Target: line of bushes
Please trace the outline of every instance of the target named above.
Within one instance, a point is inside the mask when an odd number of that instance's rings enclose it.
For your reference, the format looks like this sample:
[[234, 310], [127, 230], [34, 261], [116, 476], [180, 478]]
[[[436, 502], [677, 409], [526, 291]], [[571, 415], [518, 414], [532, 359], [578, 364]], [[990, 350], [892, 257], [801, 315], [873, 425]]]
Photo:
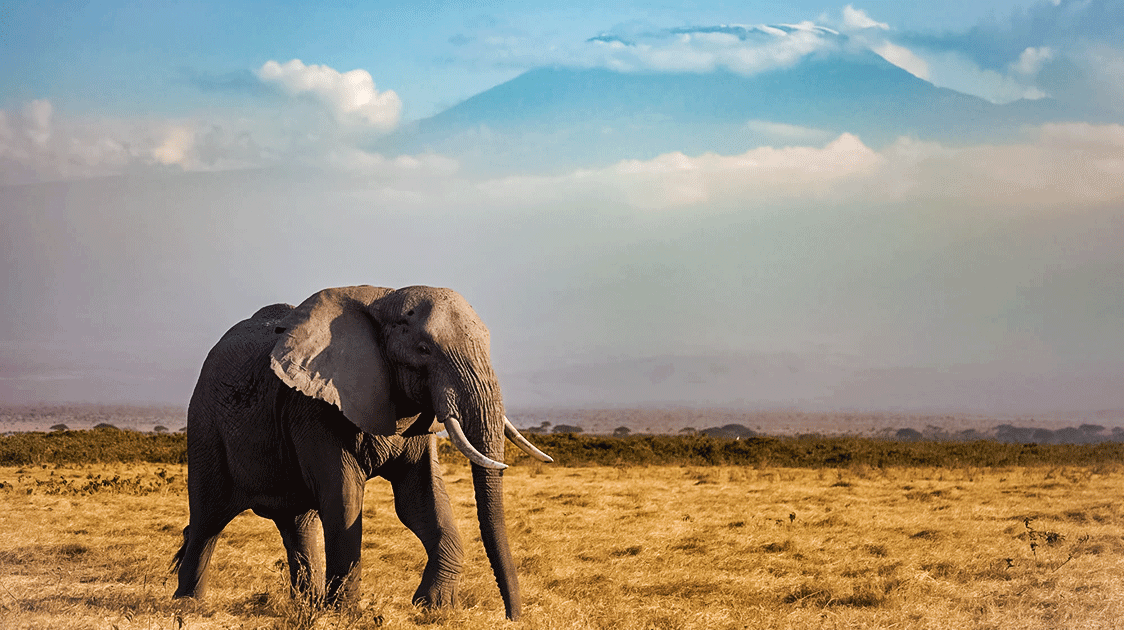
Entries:
[[[569, 434], [532, 435], [533, 441], [563, 466], [722, 465], [835, 468], [863, 465], [877, 468], [906, 466], [933, 467], [1074, 466], [1114, 465], [1124, 463], [1124, 443], [1110, 442], [1095, 444], [1014, 444], [983, 440], [972, 442], [940, 441], [901, 442], [874, 438], [805, 436], [733, 439], [704, 436], [636, 435], [621, 437]], [[178, 463], [186, 462], [186, 436], [182, 434], [152, 433], [104, 429], [83, 431], [27, 432], [0, 437], [0, 465], [12, 466], [53, 463], [125, 462]], [[508, 459], [517, 464], [524, 463], [530, 458], [510, 444], [506, 450]], [[451, 461], [461, 457], [447, 440], [442, 440], [442, 456]]]
[[[1124, 464], [1124, 443], [1110, 442], [1095, 444], [1015, 444], [986, 440], [970, 442], [950, 441], [927, 441], [903, 442], [876, 438], [807, 436], [785, 437], [758, 437], [734, 439], [703, 436], [637, 435], [618, 437], [570, 434], [546, 434], [533, 436], [534, 443], [554, 458], [558, 464], [569, 466], [596, 465], [616, 466], [645, 465], [728, 465], [815, 468], [835, 468], [863, 465], [874, 467], [908, 466], [929, 467], [1082, 466]], [[506, 452], [517, 461], [528, 457], [510, 445]]]
[[110, 428], [88, 430], [17, 433], [0, 437], [0, 465], [12, 466], [36, 464], [62, 464], [123, 462], [180, 463], [186, 462], [186, 438], [185, 434], [148, 433]]

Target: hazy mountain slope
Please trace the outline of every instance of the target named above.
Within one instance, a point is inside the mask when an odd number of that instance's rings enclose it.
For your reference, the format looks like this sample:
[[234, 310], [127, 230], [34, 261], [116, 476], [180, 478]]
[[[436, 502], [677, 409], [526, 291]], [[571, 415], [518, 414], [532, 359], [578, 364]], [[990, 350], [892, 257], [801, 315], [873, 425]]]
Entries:
[[[872, 53], [810, 56], [795, 66], [747, 77], [723, 69], [707, 73], [624, 73], [598, 68], [538, 68], [472, 97], [432, 117], [414, 123], [385, 142], [403, 150], [477, 155], [495, 160], [495, 165], [549, 168], [601, 164], [624, 158], [644, 158], [668, 151], [737, 153], [762, 144], [794, 144], [850, 131], [875, 147], [904, 134], [945, 141], [987, 140], [1008, 137], [1024, 125], [1054, 118], [1056, 105], [1048, 99], [997, 105], [973, 96], [933, 86]], [[777, 134], [749, 121], [778, 123], [802, 129], [787, 129], [793, 135]]]

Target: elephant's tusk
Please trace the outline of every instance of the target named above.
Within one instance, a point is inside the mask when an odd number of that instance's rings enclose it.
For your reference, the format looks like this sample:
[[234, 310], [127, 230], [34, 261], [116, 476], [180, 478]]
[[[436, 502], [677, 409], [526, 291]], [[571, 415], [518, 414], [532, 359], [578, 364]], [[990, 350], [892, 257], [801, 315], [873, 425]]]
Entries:
[[505, 435], [517, 446], [526, 453], [539, 460], [546, 463], [551, 463], [555, 460], [540, 450], [527, 440], [505, 416], [504, 419], [504, 425]]
[[470, 443], [465, 436], [458, 420], [451, 416], [444, 418], [444, 424], [450, 438], [454, 445], [474, 464], [487, 468], [501, 470], [508, 468], [506, 464], [491, 459], [483, 455], [474, 447]]

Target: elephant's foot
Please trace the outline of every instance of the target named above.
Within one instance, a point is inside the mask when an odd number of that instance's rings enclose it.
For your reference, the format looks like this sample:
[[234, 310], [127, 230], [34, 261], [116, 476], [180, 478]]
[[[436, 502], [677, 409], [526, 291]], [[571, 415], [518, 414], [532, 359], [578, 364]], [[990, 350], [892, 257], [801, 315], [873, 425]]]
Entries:
[[324, 600], [325, 607], [344, 608], [358, 604], [360, 592], [360, 573], [357, 567], [345, 576], [329, 579]]
[[414, 605], [427, 608], [451, 608], [456, 606], [457, 600], [456, 578], [448, 580], [427, 584], [423, 582], [418, 588], [414, 594], [412, 601]]

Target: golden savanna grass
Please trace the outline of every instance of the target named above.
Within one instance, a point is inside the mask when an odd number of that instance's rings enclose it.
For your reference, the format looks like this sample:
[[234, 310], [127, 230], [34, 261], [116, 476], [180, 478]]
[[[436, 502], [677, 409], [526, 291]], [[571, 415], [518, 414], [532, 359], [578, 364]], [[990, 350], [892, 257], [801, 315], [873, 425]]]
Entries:
[[280, 538], [270, 522], [247, 513], [231, 522], [214, 553], [212, 589], [206, 602], [172, 601], [175, 579], [167, 570], [188, 518], [183, 464], [44, 464], [0, 469], [0, 628], [468, 628], [1124, 628], [1124, 470], [1117, 466], [1084, 467], [791, 469], [763, 467], [554, 467], [525, 462], [505, 472], [508, 524], [524, 590], [524, 618], [516, 624], [503, 621], [503, 607], [478, 539], [469, 470], [460, 458], [449, 458], [446, 477], [467, 552], [458, 609], [430, 613], [409, 604], [425, 560], [421, 545], [395, 518], [388, 483], [370, 481], [364, 515], [363, 599], [355, 610], [322, 612], [289, 600]]

